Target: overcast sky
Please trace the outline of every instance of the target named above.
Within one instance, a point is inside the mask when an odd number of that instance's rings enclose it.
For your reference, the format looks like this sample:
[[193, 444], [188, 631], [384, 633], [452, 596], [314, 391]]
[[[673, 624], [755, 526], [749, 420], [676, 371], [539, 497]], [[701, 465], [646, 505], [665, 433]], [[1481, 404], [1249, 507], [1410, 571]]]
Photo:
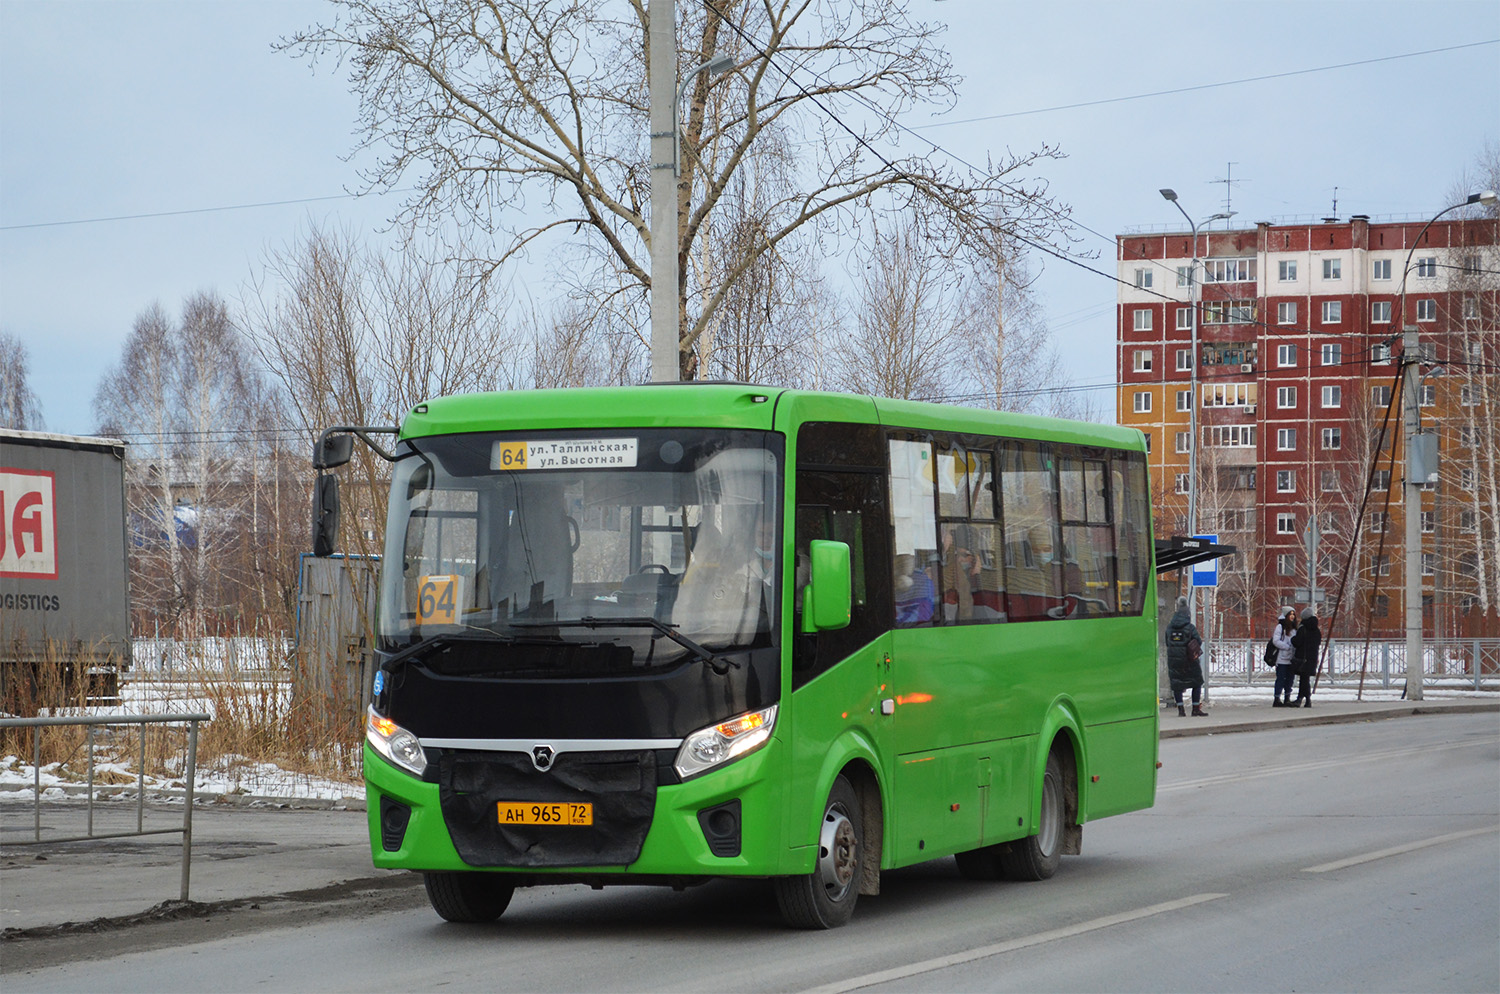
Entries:
[[[1444, 199], [1487, 142], [1500, 141], [1500, 2], [1470, 2], [1002, 2], [998, 0], [911, 0], [917, 14], [949, 24], [948, 46], [966, 83], [942, 127], [923, 112], [904, 121], [965, 160], [1058, 144], [1069, 158], [1041, 167], [1055, 197], [1073, 206], [1081, 247], [1101, 254], [1094, 267], [1113, 274], [1113, 236], [1128, 227], [1175, 224], [1181, 217], [1157, 192], [1170, 185], [1196, 218], [1225, 209], [1226, 188], [1238, 222], [1322, 217], [1331, 211], [1336, 186], [1339, 214], [1428, 216], [1447, 205]], [[349, 154], [357, 106], [340, 73], [274, 53], [273, 41], [327, 14], [316, 0], [73, 3], [0, 0], [0, 325], [30, 348], [31, 376], [49, 431], [86, 434], [95, 428], [90, 403], [100, 376], [114, 362], [136, 316], [155, 300], [174, 316], [189, 293], [214, 289], [233, 303], [266, 251], [284, 246], [312, 223], [345, 226], [373, 242], [396, 207], [395, 197], [342, 197], [359, 186]], [[1115, 286], [1111, 279], [1049, 258], [1039, 261], [1041, 301], [1078, 384], [1103, 384], [1092, 400], [1107, 418], [1113, 414]]]

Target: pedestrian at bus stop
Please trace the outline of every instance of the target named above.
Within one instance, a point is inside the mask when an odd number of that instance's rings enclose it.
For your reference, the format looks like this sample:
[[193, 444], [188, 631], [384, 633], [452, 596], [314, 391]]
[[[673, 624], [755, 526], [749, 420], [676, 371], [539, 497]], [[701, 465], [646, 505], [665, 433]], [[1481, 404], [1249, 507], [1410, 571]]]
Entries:
[[1300, 613], [1301, 622], [1292, 640], [1295, 652], [1294, 669], [1299, 679], [1299, 692], [1296, 701], [1291, 706], [1311, 707], [1311, 678], [1316, 672], [1321, 642], [1321, 636], [1315, 607], [1309, 606]]
[[1204, 682], [1200, 662], [1202, 642], [1199, 632], [1189, 617], [1188, 599], [1180, 596], [1176, 603], [1176, 609], [1165, 634], [1169, 678], [1179, 716], [1186, 716], [1183, 697], [1184, 690], [1191, 690], [1192, 712], [1193, 716], [1207, 716], [1200, 704], [1201, 690]]
[[1276, 623], [1270, 639], [1277, 653], [1275, 664], [1275, 680], [1273, 692], [1273, 707], [1291, 707], [1291, 695], [1294, 673], [1295, 647], [1293, 643], [1293, 637], [1297, 629], [1296, 611], [1288, 606]]

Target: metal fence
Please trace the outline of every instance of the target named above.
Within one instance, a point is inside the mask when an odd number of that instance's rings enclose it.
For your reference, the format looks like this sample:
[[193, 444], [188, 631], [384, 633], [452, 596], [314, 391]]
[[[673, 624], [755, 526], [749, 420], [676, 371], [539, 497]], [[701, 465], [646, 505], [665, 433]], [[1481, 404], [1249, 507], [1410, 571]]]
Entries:
[[[182, 857], [180, 899], [185, 902], [189, 899], [193, 808], [195, 799], [196, 757], [199, 723], [211, 720], [211, 716], [201, 713], [168, 714], [60, 717], [0, 718], [0, 728], [32, 728], [33, 751], [34, 839], [6, 843], [20, 845], [50, 844], [177, 833], [182, 834]], [[87, 834], [43, 839], [41, 812], [41, 728], [57, 726], [86, 726], [88, 743], [87, 796]], [[94, 833], [95, 771], [95, 727], [120, 725], [139, 725], [141, 758], [139, 763], [136, 830], [102, 833]], [[185, 775], [185, 804], [182, 827], [149, 830], [144, 828], [145, 762], [146, 726], [150, 724], [183, 724], [189, 725]]]
[[[1367, 648], [1363, 640], [1334, 640], [1323, 658], [1320, 679], [1338, 685], [1359, 683], [1362, 671], [1365, 685], [1387, 687], [1403, 684], [1407, 678], [1407, 655], [1405, 641], [1372, 641]], [[1500, 684], [1500, 639], [1425, 640], [1423, 647], [1423, 672], [1426, 681], [1441, 680], [1471, 686], [1476, 690]], [[1216, 683], [1250, 685], [1273, 682], [1275, 670], [1263, 663], [1265, 640], [1221, 640], [1207, 646], [1209, 680]]]

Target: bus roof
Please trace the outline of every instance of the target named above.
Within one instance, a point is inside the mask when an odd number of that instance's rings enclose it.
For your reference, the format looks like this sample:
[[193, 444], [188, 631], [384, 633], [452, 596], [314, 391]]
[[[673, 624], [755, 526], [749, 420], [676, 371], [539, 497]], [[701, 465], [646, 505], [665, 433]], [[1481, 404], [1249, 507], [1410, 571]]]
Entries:
[[738, 383], [691, 382], [637, 386], [514, 391], [457, 395], [425, 401], [411, 410], [401, 425], [402, 438], [482, 431], [695, 426], [770, 430], [777, 425], [777, 413], [781, 411], [781, 425], [807, 420], [875, 421], [886, 426], [1032, 438], [1144, 451], [1144, 434], [1133, 428], [1002, 412], [985, 409]]

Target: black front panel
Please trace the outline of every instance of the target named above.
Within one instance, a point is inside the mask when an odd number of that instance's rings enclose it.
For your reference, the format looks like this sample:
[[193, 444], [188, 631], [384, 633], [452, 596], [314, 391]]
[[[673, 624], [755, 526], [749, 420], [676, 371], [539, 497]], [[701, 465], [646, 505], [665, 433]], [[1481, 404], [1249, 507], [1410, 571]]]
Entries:
[[539, 742], [567, 739], [676, 739], [737, 714], [765, 708], [779, 699], [779, 650], [770, 648], [725, 654], [735, 664], [719, 675], [708, 664], [685, 657], [677, 667], [602, 675], [597, 673], [530, 679], [490, 675], [467, 675], [474, 671], [450, 661], [457, 652], [503, 654], [515, 651], [510, 647], [480, 644], [457, 647], [440, 662], [408, 663], [387, 676], [386, 687], [376, 701], [376, 708], [419, 738], [470, 739], [533, 739]]
[[[445, 753], [439, 761], [439, 796], [445, 822], [458, 854], [471, 866], [528, 868], [601, 866], [628, 866], [638, 858], [653, 815], [657, 780], [656, 757], [651, 751], [559, 754], [548, 772], [538, 772], [528, 754], [508, 752], [453, 752]], [[500, 825], [498, 803], [504, 801], [534, 803], [591, 803], [592, 825]]]

